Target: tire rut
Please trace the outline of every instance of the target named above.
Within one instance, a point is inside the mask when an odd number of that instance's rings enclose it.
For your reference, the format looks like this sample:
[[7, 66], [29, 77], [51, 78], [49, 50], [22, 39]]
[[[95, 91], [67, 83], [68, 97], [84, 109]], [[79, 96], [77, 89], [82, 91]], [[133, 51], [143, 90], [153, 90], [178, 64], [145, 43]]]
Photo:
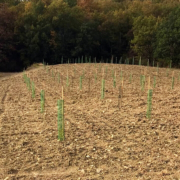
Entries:
[[[2, 137], [2, 117], [6, 109], [5, 106], [5, 101], [8, 94], [10, 85], [9, 84], [6, 88], [6, 89], [3, 96], [0, 105], [1, 103], [2, 108], [0, 110], [0, 137]], [[0, 154], [0, 179], [4, 179], [4, 177], [3, 177], [5, 173], [4, 162], [3, 164], [4, 160], [3, 155], [2, 156], [3, 152], [3, 145], [2, 138], [0, 138], [0, 151], [2, 152], [1, 156]]]
[[6, 89], [3, 97], [1, 101], [2, 109], [0, 109], [0, 118], [2, 115], [5, 111], [5, 109], [4, 102], [9, 91], [9, 89], [10, 85], [6, 87], [8, 88]]

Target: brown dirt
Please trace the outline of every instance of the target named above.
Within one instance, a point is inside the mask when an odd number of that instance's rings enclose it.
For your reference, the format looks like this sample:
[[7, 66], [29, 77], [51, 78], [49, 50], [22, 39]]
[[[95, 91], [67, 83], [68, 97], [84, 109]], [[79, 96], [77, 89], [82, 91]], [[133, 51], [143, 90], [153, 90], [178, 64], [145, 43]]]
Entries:
[[[102, 68], [100, 68], [100, 64], [81, 64], [71, 65], [65, 65], [48, 66], [52, 70], [48, 74], [43, 67], [27, 71], [28, 76], [34, 81], [36, 88], [36, 98], [33, 100], [23, 80], [23, 73], [18, 74], [0, 79], [0, 179], [43, 179], [58, 179], [62, 180], [67, 179], [79, 179], [84, 180], [91, 179], [96, 180], [105, 179], [109, 180], [122, 179], [128, 180], [143, 179], [180, 179], [180, 138], [179, 134], [180, 122], [180, 81], [178, 81], [178, 70], [174, 69], [175, 79], [175, 85], [173, 90], [171, 90], [171, 75], [173, 70], [169, 71], [170, 75], [166, 77], [166, 69], [160, 67], [158, 76], [156, 73], [156, 68], [150, 67], [125, 65], [101, 64]], [[63, 84], [64, 90], [65, 112], [65, 141], [61, 142], [57, 140], [57, 100], [61, 98], [61, 88]], [[153, 76], [156, 76], [157, 86], [153, 89], [152, 112], [151, 120], [146, 118], [147, 100], [147, 84], [149, 75], [151, 75], [151, 87], [153, 83]], [[123, 95], [120, 110], [118, 106], [118, 87], [120, 84], [120, 73], [121, 67], [123, 71], [124, 81]], [[105, 77], [105, 99], [101, 100], [101, 82], [103, 69], [107, 66], [109, 71]], [[40, 113], [40, 90], [45, 89], [45, 113]], [[146, 81], [144, 93], [140, 89], [140, 74], [146, 73]], [[116, 71], [117, 79], [117, 85], [115, 89], [113, 85], [112, 70]], [[83, 89], [79, 91], [79, 78], [85, 71], [85, 76], [83, 79]], [[69, 88], [66, 87], [66, 81], [67, 69], [69, 76]], [[61, 73], [61, 83], [57, 83], [57, 72]], [[97, 69], [98, 74], [97, 83], [95, 83], [94, 73]], [[131, 71], [133, 75], [132, 84], [129, 81]], [[51, 76], [53, 70], [56, 75], [55, 78]], [[72, 85], [72, 77], [75, 73], [74, 79]]]

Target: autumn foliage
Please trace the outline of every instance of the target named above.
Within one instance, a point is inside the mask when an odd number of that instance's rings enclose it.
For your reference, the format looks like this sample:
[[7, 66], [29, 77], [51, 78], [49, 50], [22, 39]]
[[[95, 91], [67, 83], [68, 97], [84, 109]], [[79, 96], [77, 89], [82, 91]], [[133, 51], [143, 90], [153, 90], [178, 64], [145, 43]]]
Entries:
[[154, 60], [165, 66], [171, 59], [174, 65], [178, 66], [180, 57], [180, 53], [179, 49], [180, 45], [179, 39], [180, 19], [180, 2], [175, 0], [174, 1], [160, 0], [108, 0], [48, 0], [10, 1], [0, 3], [0, 71], [17, 71], [27, 67], [35, 62], [40, 62], [44, 61], [50, 64], [60, 63], [63, 55], [64, 61], [84, 56], [96, 57], [97, 61], [104, 59], [111, 59], [111, 56], [124, 59], [133, 57], [137, 58], [141, 56], [145, 62], [148, 58], [151, 66]]

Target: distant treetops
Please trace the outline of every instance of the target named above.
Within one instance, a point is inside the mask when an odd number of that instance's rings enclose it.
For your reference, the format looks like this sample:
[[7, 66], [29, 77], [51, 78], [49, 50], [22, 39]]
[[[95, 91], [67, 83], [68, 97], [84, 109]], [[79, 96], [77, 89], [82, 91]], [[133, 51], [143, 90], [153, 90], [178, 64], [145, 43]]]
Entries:
[[53, 64], [60, 63], [63, 55], [65, 63], [69, 59], [85, 56], [97, 57], [97, 62], [101, 59], [110, 59], [112, 56], [124, 59], [128, 57], [142, 57], [142, 59], [148, 59], [151, 65], [153, 60], [158, 60], [163, 66], [171, 60], [174, 65], [178, 65], [180, 61], [180, 9], [180, 2], [175, 0], [171, 1], [163, 0], [136, 0], [132, 1], [126, 0], [74, 0], [31, 0], [27, 1], [13, 0], [0, 0], [0, 71], [16, 71], [21, 70], [36, 62], [42, 62], [43, 60], [49, 64]]

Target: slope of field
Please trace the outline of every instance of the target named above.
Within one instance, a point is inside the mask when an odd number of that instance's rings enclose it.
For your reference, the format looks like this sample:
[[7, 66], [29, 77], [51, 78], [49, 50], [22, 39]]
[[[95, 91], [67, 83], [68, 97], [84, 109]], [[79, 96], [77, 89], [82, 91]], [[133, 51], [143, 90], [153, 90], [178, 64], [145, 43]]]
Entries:
[[[172, 70], [166, 75], [166, 69], [160, 68], [158, 74], [156, 68], [150, 67], [127, 65], [103, 64], [65, 64], [63, 65], [49, 66], [45, 69], [41, 67], [37, 69], [32, 69], [26, 72], [28, 77], [33, 80], [36, 88], [36, 95], [35, 99], [31, 99], [31, 95], [23, 79], [23, 73], [16, 74], [8, 77], [0, 78], [0, 179], [58, 179], [62, 180], [67, 179], [79, 179], [84, 180], [91, 179], [96, 180], [105, 179], [109, 180], [122, 179], [130, 180], [137, 179], [180, 179], [180, 138], [179, 134], [180, 122], [180, 81], [178, 81], [179, 70], [174, 70], [174, 89], [171, 89], [172, 75]], [[60, 142], [57, 138], [57, 100], [61, 98], [61, 93], [62, 86], [64, 87], [65, 117], [65, 142]], [[152, 110], [152, 115], [150, 119], [146, 119], [147, 101], [147, 88], [149, 74], [151, 77], [151, 87], [153, 89]], [[45, 113], [40, 113], [40, 93], [41, 89], [45, 90]], [[118, 107], [118, 101], [121, 69], [123, 72], [123, 95]], [[105, 98], [101, 100], [101, 80], [104, 72], [105, 81]], [[146, 74], [146, 80], [144, 92], [141, 91], [140, 80], [140, 74]], [[80, 75], [83, 75], [82, 90], [79, 89]], [[113, 71], [116, 75], [116, 88], [113, 87]], [[153, 88], [153, 77], [156, 76], [156, 87]], [[67, 88], [67, 73], [69, 77], [69, 85]], [[60, 83], [58, 83], [58, 73], [60, 73]], [[132, 82], [130, 82], [130, 75], [132, 72]], [[95, 79], [95, 73], [97, 73], [97, 83]]]

